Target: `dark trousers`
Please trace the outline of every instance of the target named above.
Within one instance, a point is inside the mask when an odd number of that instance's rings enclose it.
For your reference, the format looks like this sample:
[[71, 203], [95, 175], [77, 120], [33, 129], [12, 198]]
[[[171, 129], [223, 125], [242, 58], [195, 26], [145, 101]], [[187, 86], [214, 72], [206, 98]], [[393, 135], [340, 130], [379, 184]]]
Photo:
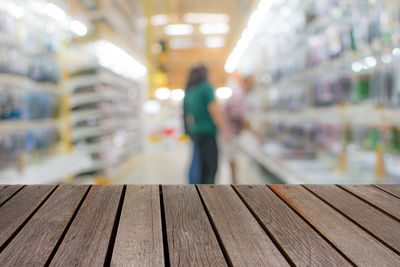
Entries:
[[215, 184], [215, 176], [217, 171], [218, 165], [218, 149], [216, 139], [216, 135], [212, 134], [194, 134], [192, 137], [198, 152], [199, 161], [200, 165], [200, 175], [199, 184]]

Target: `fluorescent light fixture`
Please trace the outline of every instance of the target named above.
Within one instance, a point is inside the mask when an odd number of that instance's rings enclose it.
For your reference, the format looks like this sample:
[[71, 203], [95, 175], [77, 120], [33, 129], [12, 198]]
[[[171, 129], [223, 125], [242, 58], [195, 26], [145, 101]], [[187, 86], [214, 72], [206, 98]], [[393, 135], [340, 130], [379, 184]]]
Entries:
[[381, 58], [381, 61], [386, 64], [389, 64], [392, 60], [392, 56], [389, 54], [383, 54]]
[[147, 68], [128, 53], [119, 47], [108, 41], [104, 40], [96, 41], [95, 48], [96, 46], [96, 55], [98, 59], [99, 64], [105, 68], [109, 69], [112, 71], [129, 79], [135, 80], [140, 78], [144, 76], [147, 72]]
[[260, 0], [260, 1], [257, 7], [253, 12], [250, 17], [246, 28], [243, 32], [235, 47], [232, 52], [229, 56], [225, 65], [225, 72], [232, 73], [236, 68], [239, 63], [241, 58], [247, 49], [248, 45], [253, 38], [261, 23], [266, 14], [268, 13], [274, 1], [272, 0]]
[[394, 56], [400, 56], [400, 48], [394, 48], [392, 52]]
[[6, 8], [7, 12], [13, 16], [14, 18], [19, 19], [23, 17], [25, 13], [25, 10], [20, 6], [19, 6], [12, 2], [7, 2], [6, 4]]
[[70, 24], [70, 29], [76, 34], [80, 36], [85, 36], [87, 34], [88, 30], [86, 26], [86, 25], [81, 22], [77, 20], [73, 20]]
[[376, 66], [377, 65], [377, 61], [374, 57], [370, 56], [371, 57], [366, 57], [365, 60], [365, 62], [367, 66], [372, 68]]
[[225, 39], [222, 37], [210, 37], [205, 39], [205, 43], [208, 48], [219, 48], [224, 46], [225, 44]]
[[169, 20], [169, 16], [164, 14], [158, 14], [160, 15], [155, 15], [151, 17], [151, 24], [154, 26], [162, 26], [168, 24]]
[[58, 21], [64, 21], [66, 18], [66, 13], [60, 8], [54, 4], [52, 3], [47, 3], [44, 8], [45, 8], [45, 13], [52, 18]]
[[170, 48], [175, 50], [180, 49], [186, 49], [193, 48], [196, 44], [195, 40], [191, 38], [177, 38], [169, 40], [169, 44]]
[[167, 88], [158, 88], [155, 93], [157, 99], [161, 100], [165, 100], [169, 99], [169, 98], [171, 95], [171, 93], [169, 89]]
[[183, 100], [185, 95], [185, 91], [181, 89], [175, 89], [171, 91], [171, 99], [176, 102], [179, 102]]
[[149, 100], [145, 102], [144, 101], [143, 108], [143, 112], [147, 114], [152, 115], [158, 114], [161, 110], [161, 103], [157, 100]]
[[216, 90], [216, 94], [217, 98], [225, 100], [225, 99], [229, 99], [232, 95], [232, 89], [228, 87], [221, 87]]
[[170, 35], [189, 35], [193, 33], [193, 26], [189, 24], [173, 24], [165, 26], [164, 30], [165, 34]]
[[183, 20], [187, 23], [192, 24], [215, 23], [227, 23], [230, 21], [230, 17], [226, 14], [220, 13], [187, 13], [183, 16]]
[[202, 34], [225, 34], [229, 32], [230, 28], [228, 23], [208, 23], [200, 25], [199, 29]]

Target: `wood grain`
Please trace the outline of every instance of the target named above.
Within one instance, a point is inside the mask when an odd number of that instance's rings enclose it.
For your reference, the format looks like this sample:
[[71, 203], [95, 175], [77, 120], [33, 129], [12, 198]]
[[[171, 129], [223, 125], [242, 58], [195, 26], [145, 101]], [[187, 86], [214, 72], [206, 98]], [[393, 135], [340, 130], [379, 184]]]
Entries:
[[59, 248], [49, 266], [103, 266], [105, 260], [108, 247], [122, 191], [122, 185], [104, 186], [94, 185], [89, 192], [84, 202]]
[[334, 185], [307, 185], [306, 187], [340, 211], [363, 227], [398, 252], [400, 251], [400, 223], [382, 213], [370, 205], [357, 198]]
[[163, 195], [165, 212], [166, 228], [169, 252], [170, 262], [171, 266], [227, 266], [222, 252], [202, 204], [196, 189], [194, 185], [172, 185], [170, 186], [163, 186]]
[[231, 262], [235, 266], [289, 266], [289, 264], [244, 204], [230, 186], [217, 186], [203, 185], [198, 187], [206, 206], [213, 221]]
[[348, 190], [354, 194], [389, 214], [394, 217], [399, 221], [400, 219], [400, 199], [388, 194], [381, 190], [373, 186], [369, 185], [344, 185], [340, 186]]
[[284, 199], [291, 206], [300, 214], [305, 218], [321, 233], [358, 266], [397, 266], [400, 262], [399, 256], [356, 225], [305, 189], [299, 186], [279, 185], [272, 185], [271, 188]]
[[394, 185], [388, 184], [386, 185], [374, 185], [377, 187], [387, 192], [400, 198], [400, 185]]
[[16, 192], [23, 186], [21, 185], [4, 185], [0, 186], [0, 206]]
[[351, 264], [342, 256], [291, 209], [274, 193], [264, 185], [256, 186], [249, 186], [235, 186], [239, 193], [273, 237], [281, 246], [296, 266], [329, 265], [340, 266], [351, 266]]
[[12, 241], [0, 255], [0, 266], [44, 266], [51, 253], [78, 205], [89, 186], [59, 186], [52, 195]]
[[44, 185], [36, 185], [34, 186], [29, 186], [24, 188], [16, 195], [0, 207], [0, 248], [4, 244], [25, 221], [35, 210], [56, 186]]
[[127, 188], [119, 225], [116, 240], [112, 257], [111, 266], [164, 266], [163, 243], [161, 217], [159, 193], [159, 186], [153, 185], [140, 186], [130, 185]]

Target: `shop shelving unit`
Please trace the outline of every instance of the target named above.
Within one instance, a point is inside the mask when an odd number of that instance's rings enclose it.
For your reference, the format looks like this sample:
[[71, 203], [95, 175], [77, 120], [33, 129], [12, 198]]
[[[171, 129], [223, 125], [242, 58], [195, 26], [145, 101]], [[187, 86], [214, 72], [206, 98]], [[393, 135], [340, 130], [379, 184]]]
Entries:
[[111, 177], [117, 173], [122, 167], [124, 162], [134, 155], [142, 150], [143, 137], [141, 127], [141, 109], [143, 93], [142, 92], [143, 88], [140, 82], [130, 80], [96, 64], [86, 66], [82, 66], [74, 70], [68, 83], [71, 113], [70, 117], [71, 131], [71, 139], [70, 141], [73, 145], [73, 151], [78, 151], [81, 153], [90, 155], [92, 162], [91, 166], [82, 171], [78, 176], [82, 176], [91, 175], [99, 177]]
[[[400, 182], [400, 152], [394, 144], [392, 133], [400, 130], [400, 74], [398, 70], [400, 65], [400, 6], [398, 1], [387, 0], [383, 1], [316, 1], [298, 1], [278, 2], [273, 5], [261, 24], [270, 26], [259, 28], [239, 64], [239, 70], [255, 74], [258, 78], [258, 87], [250, 97], [252, 118], [254, 125], [260, 125], [266, 135], [266, 139], [272, 146], [280, 148], [271, 153], [257, 149], [251, 149], [251, 141], [244, 139], [243, 150], [271, 172], [287, 183], [343, 183]], [[366, 95], [359, 96], [359, 87], [363, 86], [360, 81], [367, 81]], [[324, 126], [325, 143], [318, 141], [318, 135]], [[309, 157], [311, 150], [315, 157], [311, 160], [302, 159], [300, 154], [304, 151], [304, 157]], [[339, 83], [339, 79], [344, 78], [348, 79], [347, 87]], [[334, 90], [325, 84], [329, 82], [338, 83]], [[348, 90], [340, 96], [333, 95], [343, 88]], [[351, 177], [363, 177], [355, 180]], [[301, 148], [294, 148], [297, 144]]]

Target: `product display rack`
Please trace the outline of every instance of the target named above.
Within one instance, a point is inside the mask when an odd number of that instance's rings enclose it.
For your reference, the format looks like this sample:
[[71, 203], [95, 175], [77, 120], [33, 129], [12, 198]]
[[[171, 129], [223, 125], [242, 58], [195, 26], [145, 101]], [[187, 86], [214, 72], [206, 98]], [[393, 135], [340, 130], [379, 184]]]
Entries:
[[141, 126], [142, 85], [138, 82], [132, 81], [117, 74], [96, 64], [88, 66], [82, 66], [74, 69], [69, 80], [69, 90], [70, 98], [69, 102], [71, 110], [70, 120], [71, 126], [71, 142], [73, 145], [73, 151], [78, 151], [82, 154], [90, 155], [92, 162], [91, 166], [76, 175], [80, 176], [111, 177], [117, 173], [122, 167], [123, 163], [131, 157], [142, 150], [142, 144], [143, 140]]
[[[282, 5], [276, 4], [264, 20], [264, 24], [271, 23], [271, 27], [264, 27], [259, 31], [245, 54], [246, 61], [238, 67], [258, 75], [259, 87], [250, 96], [251, 115], [254, 125], [260, 125], [266, 136], [267, 145], [264, 151], [246, 151], [266, 168], [265, 161], [289, 171], [279, 175], [286, 182], [310, 183], [322, 181], [325, 176], [328, 183], [360, 183], [377, 182], [398, 183], [400, 179], [400, 137], [400, 71], [400, 5], [398, 1], [333, 1], [322, 1], [292, 2]], [[285, 26], [277, 29], [274, 24]], [[252, 62], [254, 68], [245, 62]], [[245, 142], [244, 148], [251, 145]], [[286, 20], [290, 16], [293, 22]], [[358, 181], [350, 178], [359, 177]]]

